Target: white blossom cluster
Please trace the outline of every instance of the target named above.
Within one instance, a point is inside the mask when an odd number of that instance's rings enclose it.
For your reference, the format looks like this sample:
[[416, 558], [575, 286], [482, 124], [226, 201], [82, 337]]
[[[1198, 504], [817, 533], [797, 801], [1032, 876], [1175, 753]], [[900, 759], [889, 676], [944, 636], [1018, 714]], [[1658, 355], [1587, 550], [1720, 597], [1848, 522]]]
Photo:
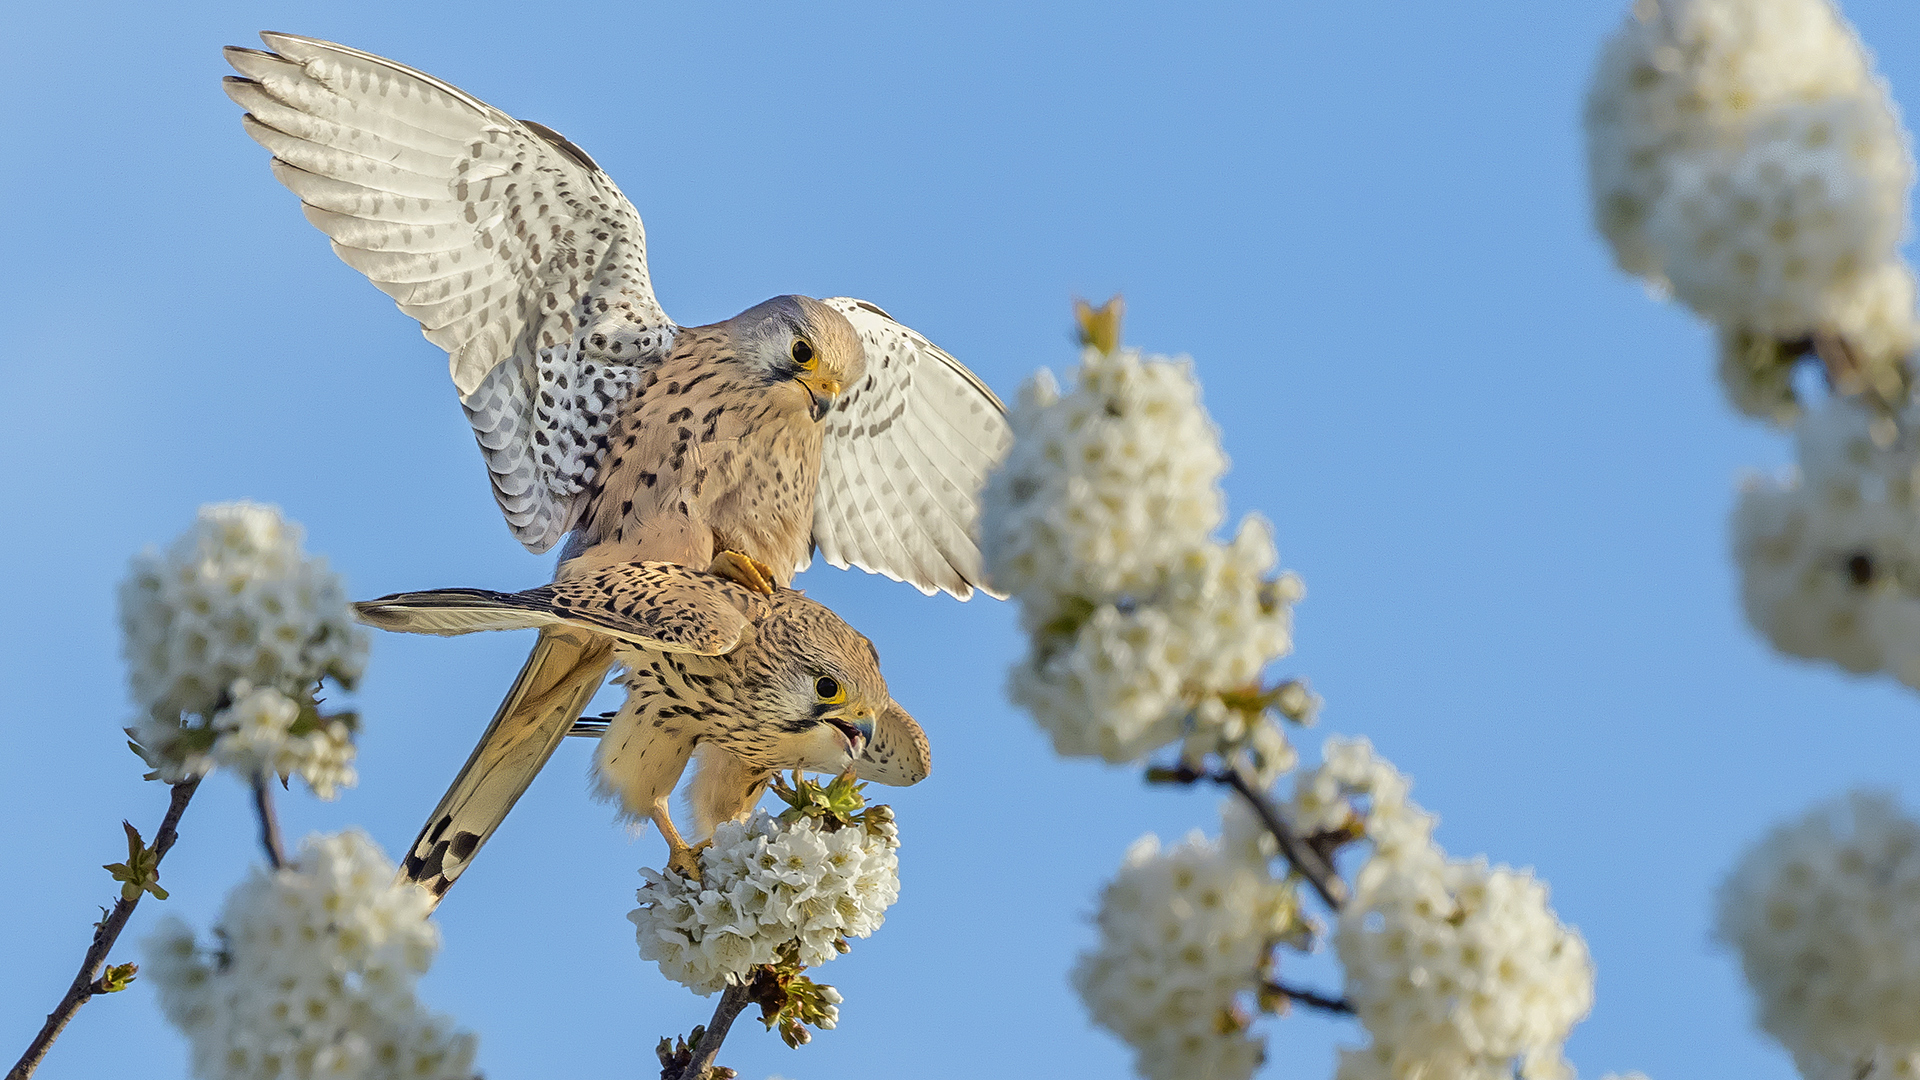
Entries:
[[1892, 400], [1904, 390], [1903, 358], [1917, 339], [1913, 274], [1898, 255], [1914, 171], [1906, 135], [1866, 51], [1830, 0], [1639, 0], [1601, 57], [1589, 94], [1586, 120], [1591, 188], [1597, 222], [1622, 268], [1673, 294], [1722, 329], [1722, 376], [1738, 408], [1785, 421], [1795, 410], [1782, 344], [1829, 333], [1844, 337], [1852, 353], [1845, 391], [1872, 390]]
[[1884, 445], [1876, 435], [1877, 419], [1867, 408], [1847, 400], [1831, 399], [1809, 413], [1796, 430], [1799, 473], [1782, 481], [1749, 480], [1733, 515], [1734, 546], [1748, 619], [1779, 650], [1791, 655], [1828, 660], [1854, 673], [1886, 671], [1911, 686], [1920, 687], [1920, 410], [1910, 408], [1898, 426], [1900, 432]]
[[1800, 818], [1777, 827], [1744, 855], [1720, 891], [1717, 936], [1738, 951], [1747, 980], [1758, 999], [1760, 1026], [1794, 1054], [1807, 1078], [1913, 1075], [1920, 1058], [1920, 824], [1904, 815], [1888, 794], [1862, 791], [1816, 807]]
[[[1211, 538], [1225, 512], [1219, 482], [1227, 463], [1188, 362], [1089, 348], [1066, 392], [1044, 370], [1024, 386], [1010, 420], [1016, 441], [982, 493], [981, 535], [988, 577], [1018, 599], [1033, 647], [1013, 673], [1009, 693], [1048, 730], [1059, 753], [1127, 763], [1184, 738], [1186, 755], [1249, 750], [1266, 781], [1292, 764], [1292, 754], [1276, 724], [1231, 696], [1257, 687], [1266, 664], [1291, 650], [1291, 608], [1304, 591], [1295, 576], [1274, 576], [1277, 559], [1268, 523], [1249, 516], [1229, 543]], [[1311, 710], [1311, 697], [1297, 687], [1301, 715]]]
[[248, 774], [264, 768], [282, 775], [300, 774], [324, 798], [353, 781], [351, 736], [346, 723], [301, 715], [316, 683], [329, 677], [350, 688], [364, 669], [368, 637], [353, 621], [341, 579], [319, 558], [310, 558], [301, 550], [302, 530], [273, 507], [243, 502], [203, 506], [192, 528], [164, 553], [150, 549], [136, 558], [120, 593], [121, 620], [132, 693], [141, 711], [131, 731], [161, 778], [172, 781], [203, 774], [218, 763]]
[[813, 968], [835, 957], [846, 938], [870, 936], [898, 896], [897, 830], [889, 813], [868, 812], [864, 822], [829, 831], [809, 817], [789, 823], [760, 810], [747, 820], [724, 822], [715, 829], [712, 844], [700, 852], [701, 879], [695, 882], [675, 872], [641, 871], [647, 883], [637, 892], [641, 905], [630, 913], [642, 958], [657, 962], [663, 975], [705, 995], [737, 981], [756, 965], [776, 963], [784, 946], [795, 945], [800, 965]]
[[1289, 820], [1304, 835], [1348, 830], [1368, 841], [1371, 855], [1361, 871], [1361, 885], [1395, 861], [1431, 857], [1436, 819], [1410, 800], [1411, 782], [1385, 759], [1376, 754], [1369, 740], [1331, 737], [1322, 745], [1323, 764], [1294, 778]]
[[216, 765], [224, 765], [243, 775], [301, 776], [315, 794], [324, 799], [334, 799], [339, 789], [357, 783], [351, 728], [341, 720], [308, 715], [303, 726], [301, 704], [275, 688], [257, 688], [243, 678], [230, 687], [232, 703], [214, 714], [203, 729], [214, 737], [210, 746], [199, 749], [177, 735], [178, 727], [152, 723], [134, 729], [137, 735], [154, 739], [161, 747], [173, 739], [173, 747], [156, 759], [160, 777], [172, 781], [209, 772]]
[[1103, 892], [1097, 918], [1100, 942], [1076, 964], [1072, 980], [1096, 1023], [1114, 1033], [1136, 1051], [1136, 1072], [1149, 1080], [1230, 1079], [1250, 1077], [1263, 1058], [1263, 1043], [1248, 1032], [1248, 1018], [1241, 999], [1252, 999], [1276, 942], [1304, 938], [1296, 887], [1269, 874], [1267, 859], [1251, 841], [1252, 830], [1244, 820], [1235, 825], [1231, 809], [1221, 840], [1209, 840], [1196, 830], [1179, 844], [1163, 847], [1156, 835], [1146, 834], [1129, 849], [1119, 873]]
[[147, 943], [142, 977], [156, 983], [161, 1009], [191, 1042], [193, 1075], [204, 1080], [452, 1080], [474, 1076], [475, 1037], [418, 1004], [414, 989], [438, 948], [438, 931], [428, 919], [432, 901], [422, 889], [394, 883], [395, 868], [366, 834], [351, 830], [333, 836], [308, 838], [294, 863], [279, 871], [256, 870], [230, 894], [215, 930], [216, 946], [203, 952], [187, 924], [170, 916]]
[[1372, 1039], [1370, 1046], [1342, 1051], [1339, 1080], [1400, 1080], [1407, 1077], [1509, 1078], [1517, 1060], [1528, 1077], [1571, 1077], [1560, 1050], [1571, 1029], [1591, 1008], [1594, 975], [1587, 949], [1578, 932], [1561, 924], [1548, 904], [1547, 887], [1526, 871], [1449, 857], [1432, 839], [1435, 819], [1409, 799], [1410, 782], [1364, 740], [1329, 739], [1321, 767], [1296, 777], [1290, 816], [1304, 833], [1352, 829], [1369, 840], [1369, 857], [1355, 877], [1353, 898], [1341, 913], [1333, 941], [1346, 973], [1346, 995]]

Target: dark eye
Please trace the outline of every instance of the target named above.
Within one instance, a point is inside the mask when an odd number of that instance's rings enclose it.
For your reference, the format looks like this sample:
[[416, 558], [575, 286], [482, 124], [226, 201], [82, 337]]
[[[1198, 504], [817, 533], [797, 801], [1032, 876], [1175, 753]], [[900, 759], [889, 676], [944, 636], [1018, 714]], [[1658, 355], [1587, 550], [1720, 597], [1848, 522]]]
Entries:
[[823, 701], [834, 701], [842, 697], [842, 689], [836, 680], [830, 676], [822, 675], [816, 679], [815, 688], [817, 696]]
[[790, 355], [794, 362], [803, 368], [810, 368], [815, 365], [817, 358], [814, 348], [805, 338], [796, 337], [790, 348]]

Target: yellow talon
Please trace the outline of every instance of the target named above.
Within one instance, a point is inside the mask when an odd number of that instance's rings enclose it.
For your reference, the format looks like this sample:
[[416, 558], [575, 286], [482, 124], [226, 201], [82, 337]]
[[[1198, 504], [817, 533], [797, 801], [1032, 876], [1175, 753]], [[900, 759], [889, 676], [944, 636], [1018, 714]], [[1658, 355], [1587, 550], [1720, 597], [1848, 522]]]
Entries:
[[690, 880], [700, 883], [702, 876], [698, 854], [712, 845], [712, 840], [705, 840], [692, 845], [681, 845], [671, 853], [668, 863], [668, 869], [679, 873]]
[[756, 592], [771, 594], [775, 591], [773, 571], [765, 564], [741, 552], [730, 550], [725, 550], [717, 553], [706, 572], [728, 579]]

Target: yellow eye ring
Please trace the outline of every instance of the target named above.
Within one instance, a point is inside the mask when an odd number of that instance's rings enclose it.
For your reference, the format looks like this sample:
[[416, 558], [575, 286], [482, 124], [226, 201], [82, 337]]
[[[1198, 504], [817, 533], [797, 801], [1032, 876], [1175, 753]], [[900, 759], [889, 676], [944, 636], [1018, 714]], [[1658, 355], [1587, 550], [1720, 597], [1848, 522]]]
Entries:
[[803, 337], [795, 337], [790, 347], [790, 356], [794, 363], [804, 370], [813, 370], [818, 365], [818, 357], [816, 351], [808, 340]]
[[847, 696], [845, 689], [832, 676], [822, 675], [815, 679], [814, 687], [817, 697], [822, 703], [835, 704], [844, 702]]

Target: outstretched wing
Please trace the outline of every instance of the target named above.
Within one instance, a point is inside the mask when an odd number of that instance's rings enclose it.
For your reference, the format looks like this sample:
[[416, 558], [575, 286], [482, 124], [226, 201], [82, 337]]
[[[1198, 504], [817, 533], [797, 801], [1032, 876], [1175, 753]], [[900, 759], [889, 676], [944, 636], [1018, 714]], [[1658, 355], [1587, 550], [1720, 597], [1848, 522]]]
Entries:
[[822, 558], [836, 567], [856, 566], [910, 583], [930, 594], [942, 589], [964, 600], [983, 582], [982, 560], [976, 540], [980, 493], [988, 474], [1013, 440], [1002, 403], [980, 379], [952, 357], [869, 302], [841, 297], [824, 300], [849, 319], [864, 345], [866, 370], [859, 382], [840, 396], [825, 428], [821, 477], [815, 504], [813, 538]]
[[336, 44], [280, 33], [263, 33], [273, 53], [230, 46], [224, 54], [242, 77], [225, 79], [226, 92], [245, 109], [246, 132], [273, 153], [274, 175], [303, 200], [306, 217], [332, 239], [334, 252], [392, 297], [450, 357], [450, 371], [488, 465], [497, 499], [515, 535], [530, 549], [543, 552], [571, 528], [617, 409], [647, 365], [665, 354], [677, 329], [654, 298], [646, 265], [644, 228], [631, 203], [582, 150], [544, 126], [514, 119], [444, 82], [394, 62]]
[[360, 622], [390, 631], [448, 636], [484, 631], [563, 626], [589, 630], [634, 645], [663, 652], [718, 656], [733, 650], [768, 608], [764, 597], [729, 580], [669, 563], [643, 562], [612, 565], [519, 593], [460, 588], [401, 593], [353, 605]]

